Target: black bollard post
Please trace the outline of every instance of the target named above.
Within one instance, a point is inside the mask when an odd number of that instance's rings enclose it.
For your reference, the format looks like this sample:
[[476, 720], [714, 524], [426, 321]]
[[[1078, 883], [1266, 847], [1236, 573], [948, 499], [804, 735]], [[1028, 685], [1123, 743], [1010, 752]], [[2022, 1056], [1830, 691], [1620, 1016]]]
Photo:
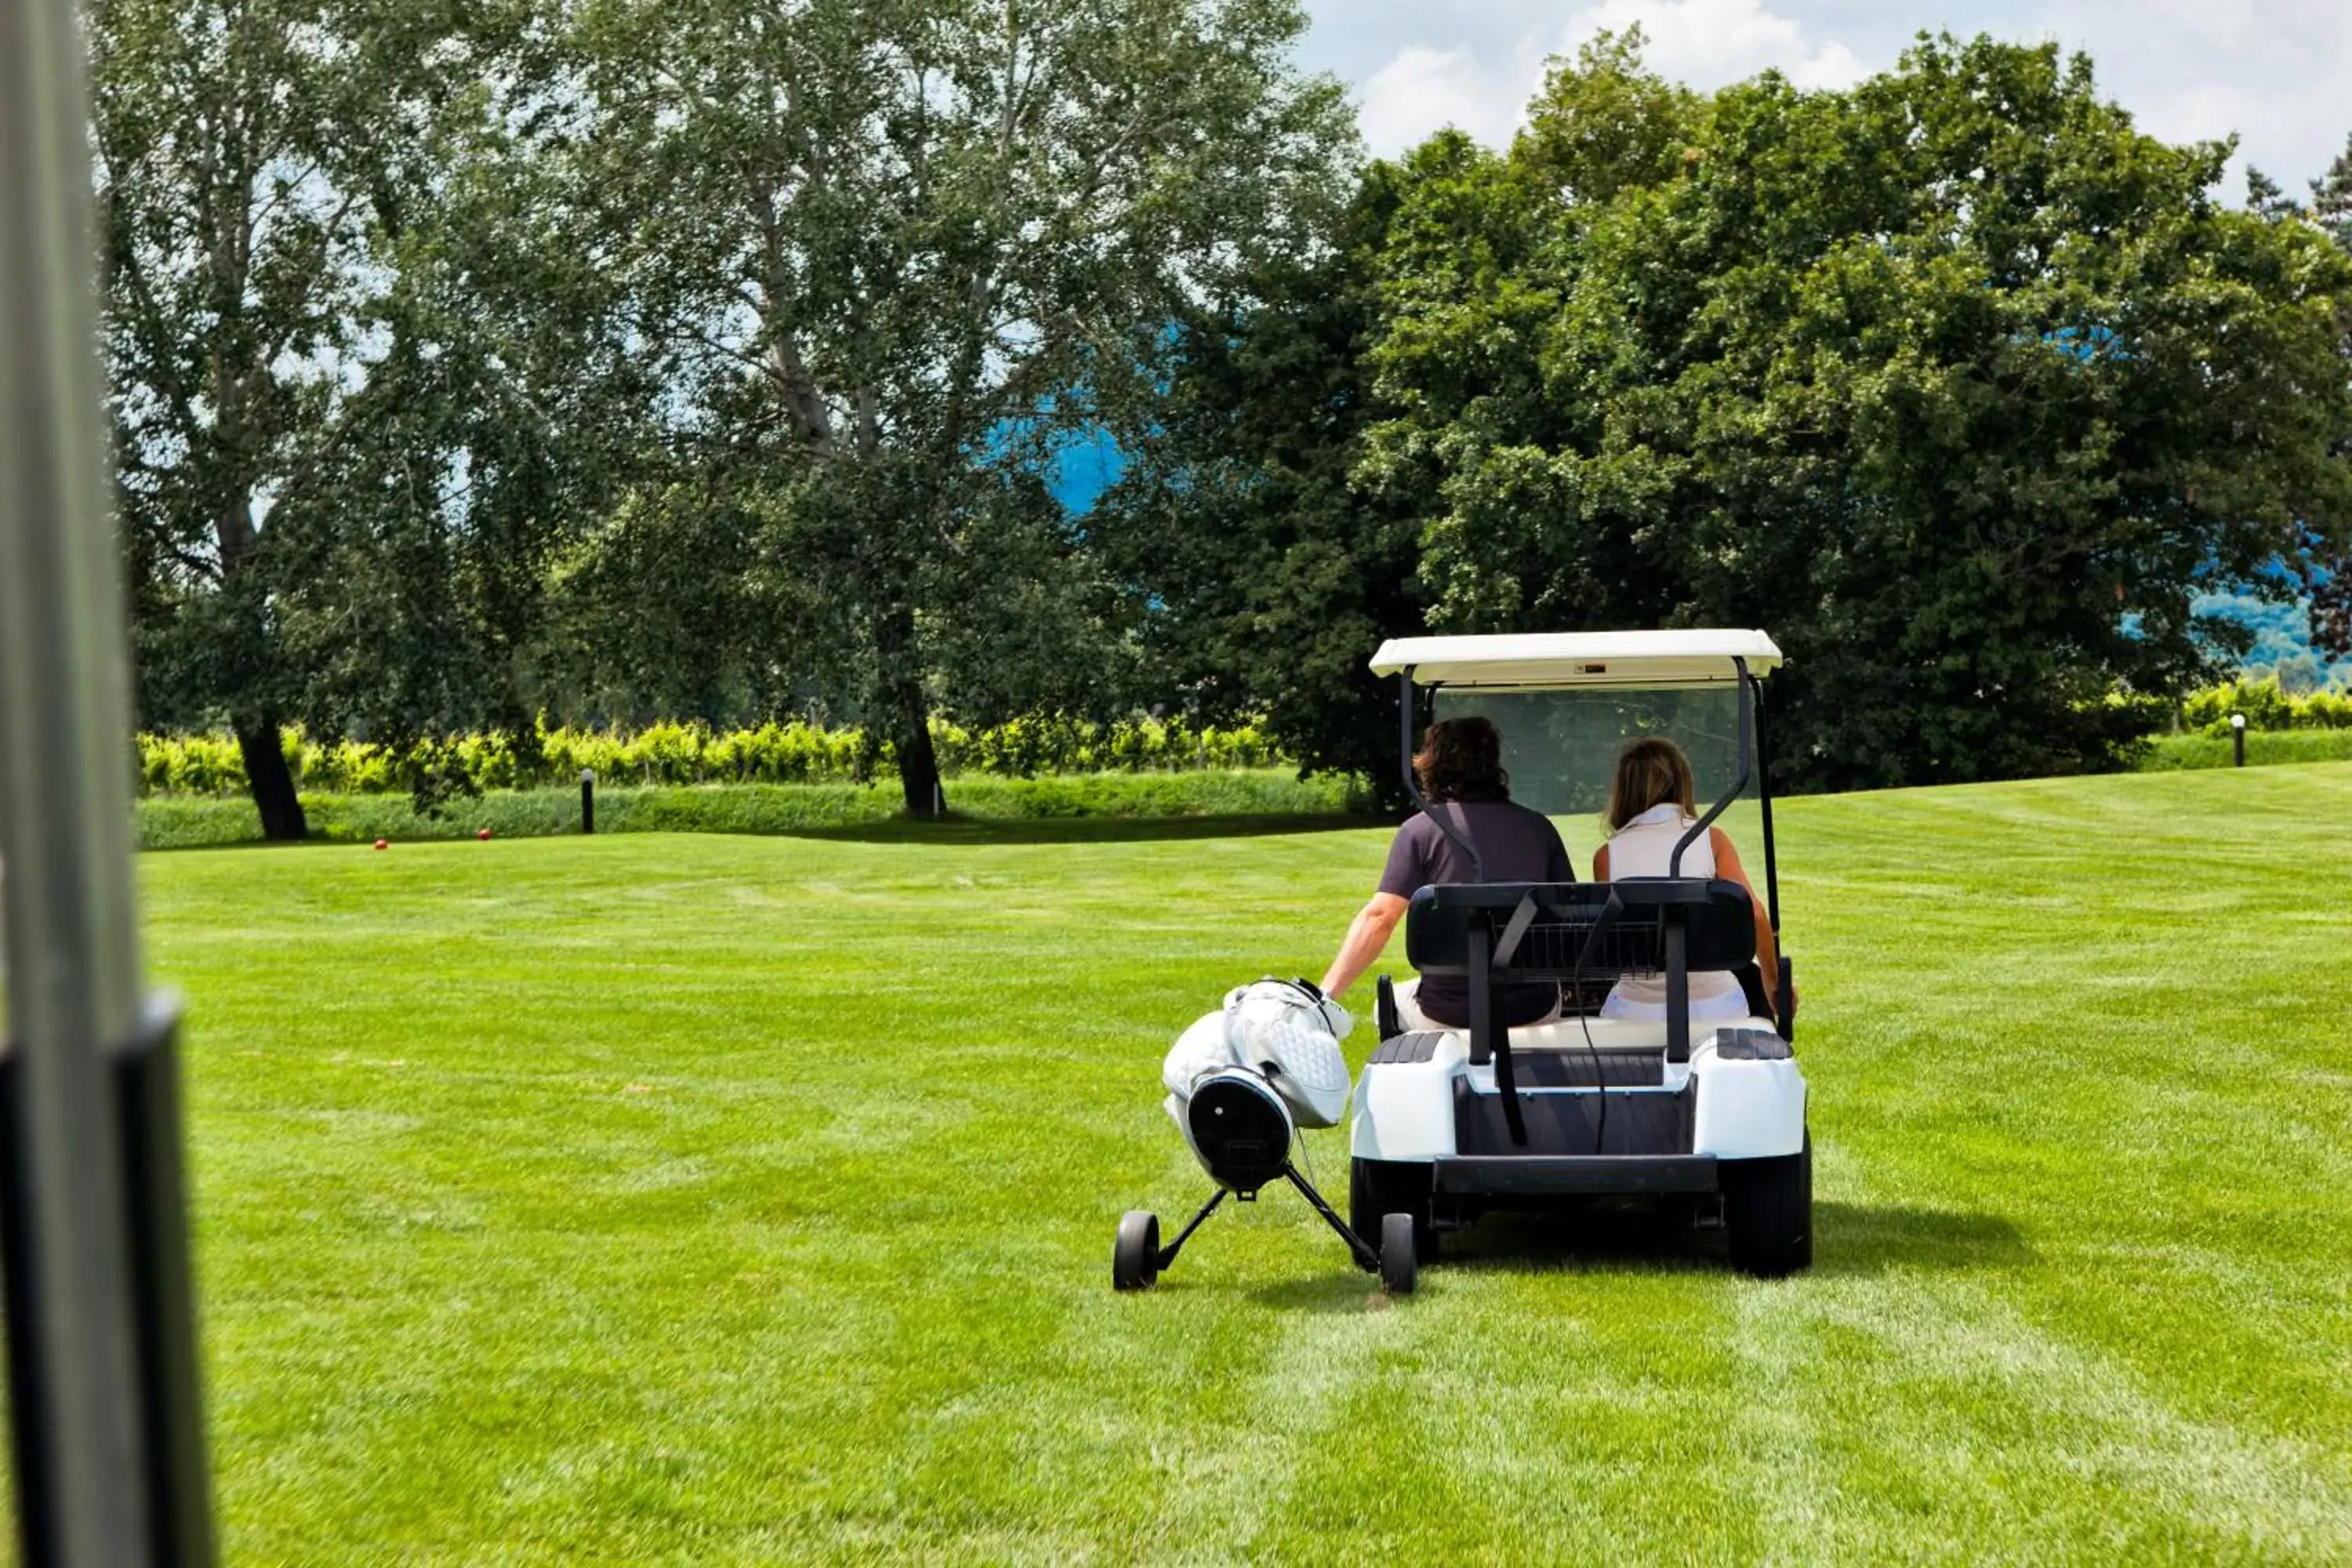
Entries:
[[2242, 768], [2246, 765], [2245, 742], [2247, 721], [2243, 713], [2236, 713], [2231, 715], [2235, 766]]
[[594, 790], [595, 777], [593, 769], [583, 768], [580, 774], [582, 827], [583, 835], [593, 835], [594, 831]]

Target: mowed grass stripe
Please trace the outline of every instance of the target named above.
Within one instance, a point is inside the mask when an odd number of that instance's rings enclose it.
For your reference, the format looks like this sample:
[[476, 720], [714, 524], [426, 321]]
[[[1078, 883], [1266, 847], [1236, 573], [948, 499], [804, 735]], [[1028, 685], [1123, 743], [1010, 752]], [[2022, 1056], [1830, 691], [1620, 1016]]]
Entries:
[[[1216, 1216], [1154, 1293], [1115, 1298], [1106, 1267], [1117, 1213], [1148, 1204], [1173, 1228], [1206, 1192], [1158, 1104], [1157, 1061], [1173, 1033], [1241, 979], [1317, 971], [1381, 866], [1382, 832], [1021, 843], [1011, 829], [949, 841], [629, 837], [164, 855], [142, 862], [156, 973], [192, 994], [189, 1079], [216, 1458], [229, 1559], [262, 1563], [1357, 1560], [2326, 1562], [2352, 1559], [2352, 1051], [2341, 1026], [2352, 922], [2352, 766], [2332, 765], [1965, 787], [1782, 803], [1783, 901], [1807, 1009], [1799, 1047], [1815, 1094], [1820, 1268], [1774, 1285], [1733, 1278], [1705, 1246], [1504, 1219], [1456, 1242], [1412, 1301], [1388, 1303], [1288, 1194]], [[1326, 1190], [1345, 1190], [1344, 1137], [1307, 1140]]]

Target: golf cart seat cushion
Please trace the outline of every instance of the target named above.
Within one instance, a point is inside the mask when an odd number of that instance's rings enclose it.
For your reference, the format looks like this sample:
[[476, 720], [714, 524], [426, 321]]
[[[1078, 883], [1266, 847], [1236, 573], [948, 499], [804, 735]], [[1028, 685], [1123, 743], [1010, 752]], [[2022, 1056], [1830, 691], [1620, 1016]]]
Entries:
[[[1582, 1054], [1587, 1050], [1586, 1029], [1589, 1025], [1591, 1049], [1602, 1053], [1661, 1052], [1667, 1044], [1667, 1028], [1664, 1020], [1604, 1018], [1595, 1017], [1585, 1020], [1569, 1018], [1509, 1030], [1509, 1041], [1515, 1052], [1563, 1052]], [[1770, 1029], [1769, 1019], [1752, 1018], [1717, 1023], [1695, 1023], [1692, 1026], [1694, 1044], [1714, 1030], [1744, 1027]]]
[[[1472, 929], [1484, 927], [1502, 947], [1522, 905], [1532, 899], [1535, 910], [1505, 963], [1497, 963], [1493, 973], [1518, 980], [1612, 980], [1627, 973], [1654, 973], [1664, 967], [1664, 928], [1669, 900], [1683, 911], [1686, 925], [1686, 963], [1692, 972], [1735, 970], [1755, 957], [1755, 914], [1748, 890], [1737, 881], [1636, 879], [1616, 883], [1432, 885], [1417, 890], [1411, 902], [1406, 925], [1408, 959], [1423, 974], [1463, 974], [1468, 973]], [[1622, 902], [1618, 915], [1590, 941], [1613, 889]]]
[[[1570, 1017], [1538, 1025], [1517, 1026], [1509, 1030], [1509, 1042], [1515, 1053], [1567, 1053], [1582, 1056], [1588, 1050], [1586, 1030], [1589, 1026], [1591, 1050], [1603, 1054], [1663, 1052], [1667, 1043], [1666, 1025], [1663, 1020]], [[1693, 1024], [1695, 1043], [1712, 1033], [1739, 1030], [1774, 1031], [1773, 1021], [1761, 1016], [1740, 1019]], [[1468, 1044], [1467, 1029], [1447, 1031]]]
[[[1537, 1025], [1520, 1026], [1508, 1031], [1513, 1051], [1527, 1056], [1566, 1054], [1582, 1058], [1590, 1051], [1604, 1055], [1660, 1055], [1666, 1047], [1666, 1026], [1663, 1020], [1570, 1017]], [[1467, 1049], [1468, 1030], [1459, 1028], [1409, 1031], [1382, 1041], [1367, 1058], [1367, 1066], [1431, 1062], [1448, 1037], [1461, 1040]], [[1710, 1032], [1722, 1036], [1748, 1032], [1772, 1034], [1775, 1026], [1769, 1017], [1752, 1017], [1695, 1026], [1695, 1035], [1703, 1039]]]

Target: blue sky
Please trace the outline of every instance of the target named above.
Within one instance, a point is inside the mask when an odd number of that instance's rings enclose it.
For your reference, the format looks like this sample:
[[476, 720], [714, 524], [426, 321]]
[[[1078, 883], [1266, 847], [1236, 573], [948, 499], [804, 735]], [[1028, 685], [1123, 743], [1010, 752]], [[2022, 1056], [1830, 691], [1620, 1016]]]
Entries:
[[2105, 89], [2150, 132], [2174, 142], [2241, 135], [2242, 151], [2228, 174], [2223, 194], [2239, 200], [2248, 157], [2298, 196], [2344, 145], [2352, 127], [2352, 0], [1996, 0], [1974, 5], [1916, 4], [1903, 0], [1307, 0], [1312, 21], [1303, 62], [1335, 73], [1353, 89], [1370, 151], [1390, 154], [1451, 122], [1496, 144], [1507, 139], [1548, 57], [1598, 31], [1639, 22], [1652, 40], [1650, 61], [1664, 73], [1709, 89], [1775, 66], [1804, 85], [1839, 86], [1892, 66], [1899, 51], [1922, 29], [2058, 42], [2093, 54]]

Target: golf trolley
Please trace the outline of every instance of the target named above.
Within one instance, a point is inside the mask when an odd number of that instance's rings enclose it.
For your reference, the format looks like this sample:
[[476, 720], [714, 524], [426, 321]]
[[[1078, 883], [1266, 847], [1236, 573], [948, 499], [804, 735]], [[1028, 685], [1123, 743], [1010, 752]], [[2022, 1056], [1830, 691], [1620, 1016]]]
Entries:
[[[1292, 1184], [1347, 1245], [1358, 1267], [1378, 1276], [1391, 1294], [1408, 1294], [1415, 1288], [1418, 1256], [1412, 1217], [1402, 1213], [1350, 1228], [1289, 1159], [1297, 1131], [1288, 1107], [1261, 1072], [1237, 1066], [1201, 1080], [1181, 1110], [1181, 1126], [1198, 1159], [1217, 1184], [1216, 1191], [1170, 1244], [1160, 1245], [1158, 1217], [1149, 1211], [1129, 1211], [1119, 1222], [1114, 1257], [1114, 1287], [1123, 1291], [1148, 1288], [1172, 1264], [1186, 1241], [1228, 1196], [1252, 1203], [1263, 1189], [1283, 1180]], [[1366, 1240], [1364, 1232], [1379, 1237], [1377, 1247]]]
[[[1686, 740], [1727, 786], [1675, 845], [1667, 876], [1596, 883], [1444, 885], [1421, 888], [1406, 914], [1407, 956], [1421, 975], [1462, 976], [1470, 996], [1467, 1028], [1404, 1031], [1383, 979], [1380, 1042], [1357, 1079], [1352, 1106], [1350, 1212], [1359, 1228], [1408, 1215], [1422, 1262], [1435, 1258], [1439, 1233], [1467, 1226], [1489, 1210], [1570, 1208], [1600, 1198], [1638, 1198], [1726, 1232], [1732, 1264], [1759, 1277], [1788, 1274], [1811, 1263], [1811, 1158], [1805, 1081], [1793, 1058], [1792, 966], [1780, 960], [1776, 1016], [1766, 1007], [1750, 893], [1736, 880], [1682, 877], [1683, 856], [1757, 779], [1759, 684], [1781, 657], [1760, 631], [1671, 631], [1405, 639], [1384, 645], [1371, 667], [1400, 680], [1406, 785], [1424, 809], [1412, 769], [1416, 686], [1444, 708], [1496, 716], [1522, 798], [1581, 779], [1585, 794], [1529, 802], [1556, 815], [1592, 809], [1615, 741], [1630, 731], [1663, 731]], [[1749, 1016], [1693, 1026], [1690, 975], [1727, 971], [1738, 977]], [[1597, 1016], [1609, 986], [1626, 974], [1664, 977], [1664, 1017], [1654, 1022]], [[1506, 985], [1559, 982], [1563, 1004], [1558, 1021], [1507, 1030], [1500, 1022]], [[1778, 931], [1777, 858], [1768, 784], [1757, 793], [1770, 925]], [[1477, 851], [1449, 812], [1429, 813], [1475, 866]], [[1541, 780], [1528, 764], [1533, 756], [1556, 763]]]

